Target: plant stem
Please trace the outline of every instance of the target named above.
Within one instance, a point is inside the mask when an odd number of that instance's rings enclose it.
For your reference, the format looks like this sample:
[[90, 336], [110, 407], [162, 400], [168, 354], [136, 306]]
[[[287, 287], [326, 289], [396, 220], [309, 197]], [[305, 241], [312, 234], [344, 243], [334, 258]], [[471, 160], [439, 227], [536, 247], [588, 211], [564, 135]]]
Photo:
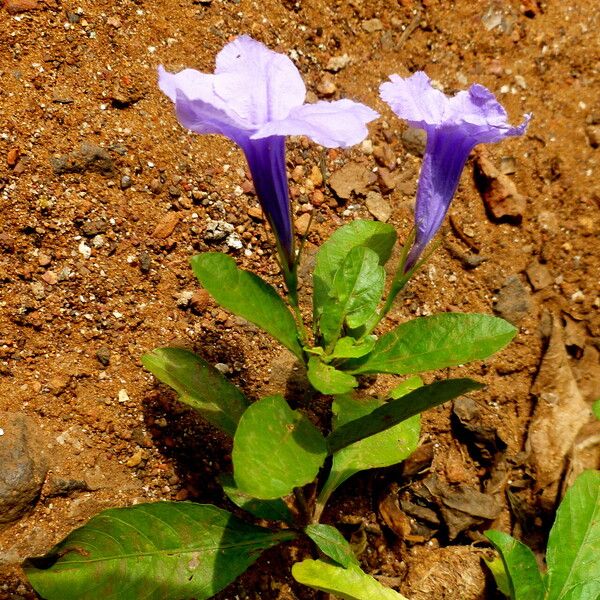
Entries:
[[297, 507], [303, 524], [307, 524], [311, 522], [311, 512], [307, 502], [302, 488], [294, 488], [294, 495], [296, 502]]

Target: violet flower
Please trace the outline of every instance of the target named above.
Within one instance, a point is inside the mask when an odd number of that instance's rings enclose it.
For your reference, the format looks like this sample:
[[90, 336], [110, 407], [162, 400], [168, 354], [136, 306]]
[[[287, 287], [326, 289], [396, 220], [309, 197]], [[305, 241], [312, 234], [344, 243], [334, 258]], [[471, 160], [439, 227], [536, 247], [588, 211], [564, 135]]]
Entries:
[[225, 46], [217, 56], [215, 74], [205, 74], [192, 69], [187, 69], [172, 75], [159, 66], [159, 87], [174, 102], [178, 119], [183, 126], [197, 133], [223, 134], [238, 144], [244, 152], [251, 172], [258, 198], [275, 235], [285, 275], [295, 272], [294, 238], [285, 161], [285, 135], [305, 135], [325, 147], [347, 147], [362, 141], [368, 132], [365, 124], [378, 117], [378, 113], [363, 105], [345, 99], [332, 102], [319, 101], [313, 104], [304, 104], [306, 89], [298, 70], [287, 56], [274, 52], [244, 34]]
[[523, 123], [517, 127], [509, 126], [506, 111], [491, 92], [481, 85], [476, 84], [450, 98], [432, 86], [429, 78], [422, 70], [405, 79], [395, 75], [390, 76], [390, 81], [380, 85], [380, 97], [388, 103], [397, 116], [406, 120], [411, 126], [423, 129], [427, 132], [426, 148], [418, 185], [415, 210], [415, 240], [408, 254], [404, 269], [405, 274], [414, 266], [425, 248], [441, 226], [459, 182], [462, 171], [472, 149], [479, 143], [496, 142], [508, 137], [522, 135], [532, 115], [526, 115]]

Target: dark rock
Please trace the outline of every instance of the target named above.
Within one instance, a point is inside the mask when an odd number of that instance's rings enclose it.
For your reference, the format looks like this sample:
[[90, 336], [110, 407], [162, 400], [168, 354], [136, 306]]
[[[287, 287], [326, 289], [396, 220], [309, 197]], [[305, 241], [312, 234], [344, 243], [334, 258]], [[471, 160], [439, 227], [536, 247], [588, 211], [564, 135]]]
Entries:
[[400, 137], [403, 145], [406, 151], [416, 156], [423, 157], [426, 145], [426, 134], [424, 130], [417, 128], [410, 127], [404, 131], [403, 131]]
[[143, 273], [147, 273], [150, 271], [152, 262], [151, 259], [150, 255], [146, 252], [142, 252], [139, 256], [139, 261], [140, 269]]
[[423, 486], [427, 489], [433, 500], [437, 505], [448, 529], [448, 536], [450, 540], [454, 540], [461, 533], [488, 521], [494, 520], [501, 513], [501, 507], [494, 497], [485, 494], [473, 487], [463, 484], [451, 487], [445, 483], [434, 474], [423, 480]]
[[93, 237], [99, 234], [105, 233], [108, 229], [108, 222], [104, 219], [99, 218], [87, 221], [82, 225], [81, 229], [83, 234], [88, 237]]
[[181, 189], [177, 186], [170, 186], [168, 190], [169, 196], [173, 198], [178, 198], [180, 197], [182, 193]]
[[111, 96], [111, 103], [114, 108], [123, 109], [133, 105], [143, 98], [145, 95], [145, 90], [137, 81], [133, 81], [128, 75], [120, 79], [113, 89]]
[[83, 142], [78, 149], [68, 154], [57, 157], [53, 157], [50, 161], [55, 174], [60, 175], [72, 173], [97, 172], [104, 175], [108, 175], [113, 173], [115, 169], [114, 161], [108, 152], [103, 148], [95, 144], [88, 142]]
[[91, 491], [87, 483], [83, 480], [67, 479], [56, 477], [51, 477], [48, 482], [45, 497], [70, 496], [78, 492], [86, 492]]
[[529, 290], [523, 284], [517, 275], [512, 275], [507, 278], [499, 292], [494, 307], [495, 312], [500, 316], [513, 324], [517, 324], [528, 314], [532, 307], [531, 299]]
[[108, 366], [110, 363], [110, 359], [111, 353], [109, 348], [105, 347], [100, 347], [96, 352], [96, 357], [99, 362], [104, 366]]
[[67, 19], [69, 23], [74, 24], [78, 23], [81, 19], [81, 15], [79, 13], [71, 11], [67, 11], [66, 13]]
[[488, 426], [482, 425], [482, 413], [480, 405], [471, 398], [467, 397], [460, 397], [454, 401], [453, 412], [456, 427], [461, 437], [465, 437], [467, 443], [478, 459], [484, 462], [492, 462], [498, 452], [502, 451], [506, 448], [506, 444], [499, 436], [495, 428]]
[[598, 148], [600, 145], [600, 125], [588, 125], [585, 130], [588, 142], [592, 148]]
[[413, 477], [423, 471], [429, 468], [433, 460], [434, 448], [434, 443], [423, 443], [402, 463], [401, 469], [402, 477], [407, 478]]
[[0, 526], [14, 522], [27, 512], [39, 497], [47, 470], [46, 462], [41, 450], [40, 437], [33, 423], [24, 415], [17, 413], [0, 413], [0, 427], [2, 431], [0, 438], [0, 492]]
[[121, 179], [120, 184], [120, 188], [123, 190], [129, 189], [132, 185], [132, 180], [130, 176], [126, 175], [124, 175]]

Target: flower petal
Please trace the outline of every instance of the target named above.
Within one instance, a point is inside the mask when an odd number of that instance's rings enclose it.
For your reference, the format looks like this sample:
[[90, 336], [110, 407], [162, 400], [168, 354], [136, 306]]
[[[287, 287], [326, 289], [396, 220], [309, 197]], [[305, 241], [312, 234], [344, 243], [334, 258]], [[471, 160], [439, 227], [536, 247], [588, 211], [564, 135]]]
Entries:
[[450, 126], [455, 125], [463, 128], [463, 133], [474, 139], [479, 143], [497, 142], [508, 136], [521, 135], [525, 130], [530, 119], [531, 115], [526, 115], [524, 122], [520, 126], [514, 127], [509, 124], [507, 114], [504, 108], [496, 99], [493, 93], [483, 86], [475, 83], [468, 91], [461, 91], [449, 100], [444, 126]]
[[224, 106], [222, 100], [213, 93], [213, 85], [214, 75], [205, 74], [193, 69], [185, 69], [176, 74], [167, 72], [161, 64], [158, 68], [159, 84], [160, 89], [174, 102], [176, 102], [178, 89], [190, 100], [201, 100], [223, 110]]
[[345, 148], [361, 142], [368, 135], [367, 123], [377, 118], [379, 114], [363, 104], [344, 99], [332, 102], [321, 101], [313, 104], [306, 104], [291, 110], [287, 118], [268, 123], [252, 135], [252, 140], [276, 135], [305, 135], [321, 145], [330, 148], [341, 147]]
[[177, 88], [175, 106], [178, 120], [186, 128], [200, 134], [222, 134], [234, 141], [243, 148], [249, 142], [249, 137], [253, 130], [247, 130], [222, 110], [200, 99], [189, 99], [181, 90]]
[[226, 45], [217, 56], [214, 84], [214, 91], [226, 106], [229, 113], [234, 114], [249, 125], [257, 127], [271, 121], [285, 118], [293, 108], [303, 104], [306, 93], [306, 88], [296, 67], [287, 56], [273, 51], [246, 35], [242, 35], [232, 42]]
[[442, 123], [448, 106], [449, 100], [443, 93], [432, 87], [430, 78], [423, 71], [419, 71], [407, 78], [402, 78], [397, 75], [391, 75], [389, 82], [383, 83], [380, 87], [380, 97], [388, 103], [397, 116], [406, 120], [413, 126], [423, 128], [430, 126], [436, 126]]

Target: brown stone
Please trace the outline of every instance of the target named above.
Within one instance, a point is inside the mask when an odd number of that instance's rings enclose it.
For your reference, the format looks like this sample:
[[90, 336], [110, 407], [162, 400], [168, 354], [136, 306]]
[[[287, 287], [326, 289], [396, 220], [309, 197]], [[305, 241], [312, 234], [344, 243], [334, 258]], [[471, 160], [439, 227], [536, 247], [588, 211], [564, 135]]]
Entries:
[[378, 220], [382, 222], [387, 222], [391, 215], [392, 211], [390, 203], [382, 197], [381, 193], [370, 191], [367, 195], [365, 204], [370, 213]]
[[383, 144], [375, 147], [373, 151], [373, 155], [377, 163], [382, 167], [392, 170], [396, 167], [396, 158], [392, 149], [388, 144]]
[[9, 14], [17, 14], [28, 11], [32, 10], [36, 10], [40, 8], [39, 1], [37, 0], [4, 0], [3, 6]]
[[308, 229], [311, 219], [310, 213], [304, 213], [299, 217], [295, 220], [295, 224], [296, 230], [300, 235], [304, 235]]
[[315, 206], [320, 206], [324, 203], [325, 199], [325, 197], [322, 191], [320, 190], [315, 190], [312, 194], [311, 199], [311, 203]]
[[244, 194], [251, 195], [255, 195], [255, 190], [254, 185], [252, 181], [248, 179], [247, 179], [242, 183], [241, 187]]
[[58, 277], [56, 273], [50, 270], [47, 271], [41, 275], [41, 279], [46, 283], [49, 285], [55, 285], [58, 281]]
[[397, 184], [397, 180], [395, 176], [391, 173], [389, 169], [382, 167], [377, 171], [377, 176], [379, 188], [382, 193], [387, 194], [393, 191]]
[[355, 162], [349, 162], [334, 173], [329, 180], [329, 184], [337, 196], [344, 200], [348, 200], [353, 193], [361, 195], [366, 195], [368, 185], [373, 182], [374, 177], [372, 172], [362, 164]]
[[318, 166], [314, 165], [313, 166], [309, 175], [309, 178], [315, 187], [320, 187], [323, 183], [323, 175], [321, 170]]
[[600, 125], [590, 125], [586, 127], [586, 134], [589, 143], [592, 148], [598, 148], [600, 145]]
[[482, 151], [476, 154], [475, 167], [475, 180], [488, 213], [493, 219], [520, 222], [526, 209], [527, 199], [517, 191], [515, 184], [510, 178], [499, 171]]
[[19, 148], [14, 147], [7, 154], [7, 164], [10, 168], [14, 168], [17, 164], [20, 156], [20, 153]]
[[497, 295], [497, 299], [494, 305], [494, 311], [500, 316], [514, 325], [518, 324], [532, 309], [532, 304], [529, 292], [527, 288], [521, 281], [517, 275], [512, 275], [507, 277]]
[[180, 220], [180, 214], [173, 212], [168, 212], [156, 226], [153, 232], [152, 236], [156, 238], [162, 239], [166, 239], [172, 234]]
[[330, 97], [334, 95], [337, 90], [337, 87], [331, 76], [325, 75], [317, 85], [317, 91], [321, 97]]
[[56, 157], [52, 157], [50, 161], [55, 174], [60, 175], [73, 173], [96, 172], [105, 175], [109, 175], [113, 173], [115, 169], [114, 161], [110, 155], [105, 149], [98, 145], [90, 142], [82, 142], [79, 148], [68, 154]]
[[554, 280], [547, 266], [534, 261], [527, 267], [526, 272], [528, 278], [534, 290], [540, 290], [552, 284]]
[[211, 297], [208, 291], [204, 289], [200, 289], [195, 291], [190, 300], [190, 306], [193, 311], [197, 313], [202, 313], [210, 306], [211, 302]]
[[250, 217], [259, 221], [262, 221], [264, 217], [263, 212], [261, 208], [257, 206], [253, 206], [248, 209], [248, 214]]

